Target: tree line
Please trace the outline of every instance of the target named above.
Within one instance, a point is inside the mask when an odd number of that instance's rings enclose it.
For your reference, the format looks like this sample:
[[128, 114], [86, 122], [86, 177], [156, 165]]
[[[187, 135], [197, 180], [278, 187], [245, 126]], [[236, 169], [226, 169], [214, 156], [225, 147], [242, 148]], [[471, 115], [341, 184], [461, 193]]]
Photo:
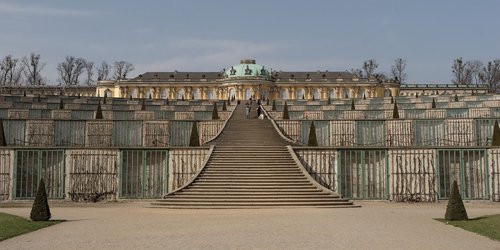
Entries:
[[486, 63], [479, 60], [470, 60], [464, 61], [461, 56], [453, 61], [452, 68], [451, 66], [453, 75], [452, 82], [455, 84], [465, 85], [472, 84], [485, 84], [489, 86], [491, 92], [498, 92], [500, 88], [500, 59], [495, 59]]
[[[485, 84], [489, 86], [491, 92], [500, 92], [500, 59], [495, 59], [486, 63], [479, 60], [472, 60], [464, 61], [461, 57], [453, 60], [452, 68], [452, 77], [451, 82], [458, 85]], [[407, 78], [406, 69], [407, 63], [406, 59], [400, 58], [396, 58], [391, 66], [391, 71], [389, 75], [385, 73], [376, 71], [379, 65], [374, 58], [363, 61], [362, 67], [357, 69], [355, 68], [350, 70], [355, 76], [363, 78], [374, 78], [380, 81], [392, 79], [399, 83], [406, 83]]]
[[396, 58], [391, 66], [391, 70], [390, 75], [383, 72], [375, 72], [379, 65], [375, 59], [370, 59], [363, 61], [361, 68], [352, 68], [350, 71], [351, 73], [360, 78], [376, 79], [377, 80], [382, 81], [391, 79], [399, 83], [405, 83], [407, 79], [406, 68], [407, 64], [406, 59], [400, 58]]
[[[100, 65], [96, 65], [92, 61], [73, 56], [66, 56], [64, 60], [57, 64], [57, 81], [60, 85], [65, 86], [86, 85], [93, 86], [97, 81], [114, 79], [112, 80], [126, 79], [130, 72], [134, 70], [133, 64], [125, 61], [115, 61], [112, 65], [103, 60]], [[42, 71], [45, 67], [46, 63], [41, 61], [40, 54], [33, 53], [22, 58], [16, 58], [12, 55], [8, 55], [2, 58], [0, 62], [0, 86], [19, 86], [23, 85], [36, 86], [48, 85], [49, 81], [42, 75]]]

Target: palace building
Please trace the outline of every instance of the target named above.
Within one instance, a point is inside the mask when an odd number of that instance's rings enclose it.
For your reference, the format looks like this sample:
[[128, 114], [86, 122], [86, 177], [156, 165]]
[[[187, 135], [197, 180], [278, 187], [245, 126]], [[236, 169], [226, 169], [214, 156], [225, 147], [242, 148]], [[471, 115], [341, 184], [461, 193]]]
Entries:
[[466, 85], [426, 83], [412, 84], [402, 84], [393, 80], [381, 81], [375, 78], [361, 78], [347, 71], [276, 71], [262, 65], [257, 64], [254, 59], [242, 59], [239, 64], [228, 67], [218, 72], [182, 72], [178, 71], [166, 72], [147, 72], [130, 79], [110, 80], [98, 81], [97, 86], [57, 86], [53, 85], [35, 86], [0, 86], [0, 94], [36, 96], [64, 95], [69, 96], [99, 96], [103, 97], [106, 92], [107, 97], [124, 98], [180, 99], [219, 100], [231, 98], [240, 99], [249, 99], [249, 97], [292, 100], [297, 99], [321, 99], [364, 98], [395, 96], [460, 95], [483, 94], [490, 92], [488, 85], [478, 85], [474, 84]]
[[146, 72], [132, 79], [99, 81], [97, 88], [97, 94], [123, 98], [131, 97], [135, 98], [172, 99], [195, 99], [206, 100], [234, 98], [239, 99], [259, 98], [264, 97], [274, 99], [325, 99], [329, 97], [334, 98], [351, 98], [393, 96], [398, 96], [400, 85], [394, 81], [380, 81], [374, 78], [360, 78], [347, 71], [273, 71], [262, 65], [257, 64], [254, 59], [243, 59], [239, 64], [228, 67], [218, 72]]

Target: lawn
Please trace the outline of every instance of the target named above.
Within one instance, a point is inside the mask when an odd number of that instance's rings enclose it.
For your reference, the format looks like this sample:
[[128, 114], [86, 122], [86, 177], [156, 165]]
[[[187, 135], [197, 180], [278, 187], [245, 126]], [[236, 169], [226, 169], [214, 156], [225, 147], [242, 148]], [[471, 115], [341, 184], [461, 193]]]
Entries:
[[60, 223], [62, 221], [44, 221], [34, 222], [21, 217], [8, 214], [4, 213], [0, 213], [0, 241], [19, 235], [37, 230], [46, 227], [56, 224]]
[[480, 217], [468, 220], [469, 221], [449, 221], [442, 219], [438, 219], [439, 221], [461, 228], [465, 230], [473, 232], [487, 237], [495, 240], [500, 241], [500, 214], [496, 214], [498, 215], [493, 215]]

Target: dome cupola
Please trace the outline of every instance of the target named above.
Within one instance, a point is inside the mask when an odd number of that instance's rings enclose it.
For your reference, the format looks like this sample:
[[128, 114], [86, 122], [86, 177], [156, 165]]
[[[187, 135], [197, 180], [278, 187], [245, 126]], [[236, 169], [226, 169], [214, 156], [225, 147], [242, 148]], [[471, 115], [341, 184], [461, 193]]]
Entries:
[[256, 61], [253, 59], [242, 59], [239, 64], [231, 66], [230, 68], [225, 71], [224, 78], [257, 78], [270, 79], [270, 73], [264, 66], [256, 64]]

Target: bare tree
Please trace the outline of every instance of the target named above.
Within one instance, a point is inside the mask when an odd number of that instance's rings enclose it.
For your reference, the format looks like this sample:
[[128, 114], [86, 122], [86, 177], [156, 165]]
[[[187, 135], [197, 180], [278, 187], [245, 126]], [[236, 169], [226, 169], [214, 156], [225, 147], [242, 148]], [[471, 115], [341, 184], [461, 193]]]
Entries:
[[492, 93], [496, 93], [499, 91], [500, 75], [500, 59], [496, 59], [493, 61], [491, 61], [481, 68], [481, 72], [480, 76], [482, 84], [483, 83], [488, 84], [489, 88]]
[[370, 59], [363, 62], [363, 67], [362, 67], [365, 72], [365, 74], [367, 78], [371, 78], [373, 76], [375, 69], [379, 66], [375, 59]]
[[470, 60], [472, 61], [468, 61], [465, 63], [466, 69], [467, 70], [465, 70], [469, 78], [471, 83], [473, 82], [476, 84], [482, 83], [481, 82], [481, 76], [480, 78], [481, 72], [481, 68], [483, 67], [483, 63], [481, 61], [477, 60]]
[[32, 54], [28, 57], [24, 57], [21, 62], [22, 62], [23, 68], [23, 72], [26, 78], [27, 83], [30, 85], [44, 85], [45, 83], [41, 75], [41, 71], [42, 71], [46, 64], [40, 62], [40, 54], [30, 53]]
[[59, 73], [59, 84], [68, 86], [73, 85], [79, 85], [79, 78], [84, 71], [86, 64], [86, 60], [82, 58], [78, 58], [71, 56], [66, 56], [65, 61], [58, 64], [57, 69]]
[[351, 68], [350, 72], [354, 75], [359, 78], [362, 78], [363, 76], [363, 71], [360, 69]]
[[5, 86], [14, 86], [19, 84], [21, 80], [22, 76], [23, 68], [23, 64], [19, 63], [19, 59], [15, 59], [12, 55], [8, 55], [4, 57], [0, 63], [0, 85]]
[[464, 62], [462, 58], [460, 58], [462, 57], [455, 59], [452, 66], [452, 72], [453, 74], [452, 83], [460, 85], [467, 85], [471, 83], [473, 78], [473, 70], [470, 61]]
[[91, 78], [93, 77], [94, 69], [94, 62], [91, 61], [87, 61], [85, 66], [85, 70], [87, 74], [86, 83], [89, 86], [93, 85], [96, 82]]
[[110, 65], [104, 61], [103, 61], [97, 70], [98, 77], [97, 79], [98, 81], [103, 80], [107, 80], [109, 75], [109, 73], [111, 69], [111, 65]]
[[394, 60], [394, 64], [391, 67], [392, 77], [397, 81], [400, 83], [405, 83], [406, 81], [407, 75], [405, 72], [405, 71], [407, 64], [406, 60], [401, 58], [397, 58]]
[[114, 78], [115, 80], [126, 79], [127, 74], [134, 70], [133, 64], [128, 62], [122, 61], [115, 61], [114, 63], [115, 71]]

